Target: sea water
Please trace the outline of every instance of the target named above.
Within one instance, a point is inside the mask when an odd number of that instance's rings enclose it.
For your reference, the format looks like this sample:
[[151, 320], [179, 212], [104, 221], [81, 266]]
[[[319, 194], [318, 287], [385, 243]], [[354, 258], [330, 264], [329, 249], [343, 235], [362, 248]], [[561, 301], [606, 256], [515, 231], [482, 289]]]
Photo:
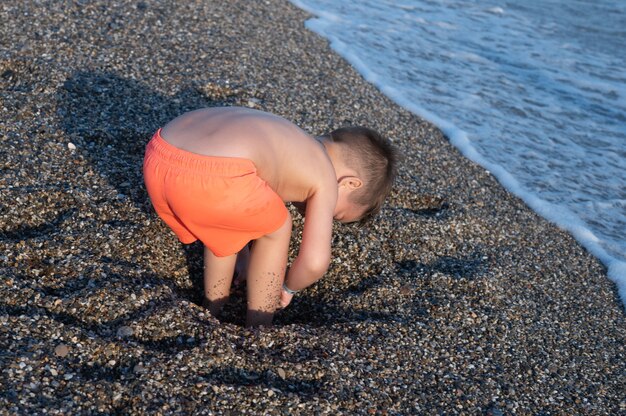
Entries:
[[461, 152], [493, 173], [505, 187], [522, 198], [536, 212], [568, 231], [607, 266], [609, 275], [617, 284], [622, 300], [626, 301], [626, 0], [527, 0], [523, 1], [487, 0], [292, 0], [294, 4], [315, 16], [306, 22], [307, 27], [330, 41], [332, 47], [349, 61], [366, 79], [399, 104], [438, 125]]

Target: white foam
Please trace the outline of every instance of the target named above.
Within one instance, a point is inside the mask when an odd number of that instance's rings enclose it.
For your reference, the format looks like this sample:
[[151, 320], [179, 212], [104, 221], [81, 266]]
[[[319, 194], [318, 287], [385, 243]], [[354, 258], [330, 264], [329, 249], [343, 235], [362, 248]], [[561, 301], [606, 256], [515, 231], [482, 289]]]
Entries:
[[501, 15], [505, 13], [504, 9], [500, 7], [494, 7], [486, 10], [489, 11], [487, 12], [494, 14]]

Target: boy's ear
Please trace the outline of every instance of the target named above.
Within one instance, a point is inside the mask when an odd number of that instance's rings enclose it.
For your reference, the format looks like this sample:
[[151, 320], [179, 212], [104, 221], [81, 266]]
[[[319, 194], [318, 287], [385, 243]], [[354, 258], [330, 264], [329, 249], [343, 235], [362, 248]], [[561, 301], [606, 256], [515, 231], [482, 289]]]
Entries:
[[350, 190], [354, 190], [358, 189], [363, 186], [361, 179], [355, 176], [342, 176], [338, 181], [339, 188], [340, 187], [345, 187], [349, 189]]

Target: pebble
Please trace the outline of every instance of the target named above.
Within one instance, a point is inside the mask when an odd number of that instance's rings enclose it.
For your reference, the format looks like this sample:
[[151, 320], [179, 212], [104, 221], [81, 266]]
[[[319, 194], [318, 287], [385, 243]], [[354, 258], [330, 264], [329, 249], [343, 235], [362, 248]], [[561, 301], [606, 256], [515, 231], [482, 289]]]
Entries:
[[56, 356], [63, 358], [63, 357], [67, 356], [70, 350], [68, 346], [64, 344], [60, 344], [56, 346], [54, 351]]
[[411, 287], [407, 285], [403, 285], [399, 290], [400, 294], [404, 296], [410, 295], [412, 292]]
[[129, 337], [133, 335], [134, 333], [134, 329], [128, 326], [123, 326], [117, 329], [117, 336], [121, 338]]

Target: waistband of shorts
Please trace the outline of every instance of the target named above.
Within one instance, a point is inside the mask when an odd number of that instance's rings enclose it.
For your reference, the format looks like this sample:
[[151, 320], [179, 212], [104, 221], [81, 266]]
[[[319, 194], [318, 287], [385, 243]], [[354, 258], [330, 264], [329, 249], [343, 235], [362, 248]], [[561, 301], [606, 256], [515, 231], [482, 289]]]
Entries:
[[176, 147], [164, 140], [161, 136], [161, 128], [153, 136], [146, 148], [146, 156], [151, 156], [156, 155], [160, 161], [179, 168], [187, 170], [195, 170], [208, 173], [215, 175], [234, 176], [256, 173], [256, 166], [251, 160], [243, 158], [233, 157], [209, 156], [190, 152]]

